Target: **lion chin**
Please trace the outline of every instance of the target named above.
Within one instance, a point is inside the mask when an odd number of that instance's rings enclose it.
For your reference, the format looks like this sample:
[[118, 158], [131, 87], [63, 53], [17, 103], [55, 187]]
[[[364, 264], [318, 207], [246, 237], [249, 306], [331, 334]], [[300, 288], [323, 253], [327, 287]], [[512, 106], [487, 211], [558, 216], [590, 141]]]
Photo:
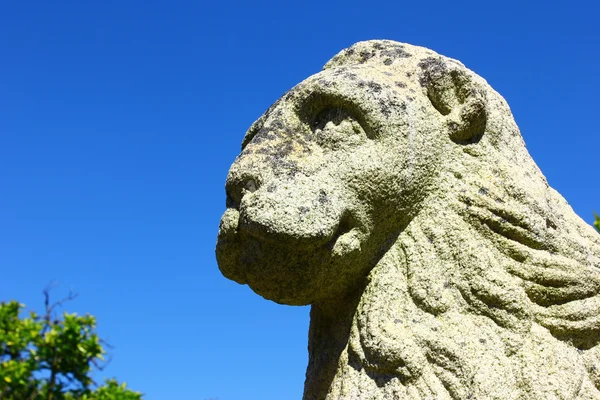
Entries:
[[287, 305], [311, 305], [308, 362], [304, 399], [600, 399], [600, 236], [574, 213], [565, 200], [551, 188], [528, 153], [506, 101], [482, 79], [459, 62], [420, 47], [385, 40], [361, 42], [335, 55], [321, 71], [289, 90], [251, 126], [243, 140], [242, 151], [229, 170], [226, 184], [227, 208], [221, 220], [216, 251], [219, 268], [226, 277], [249, 286], [262, 297]]

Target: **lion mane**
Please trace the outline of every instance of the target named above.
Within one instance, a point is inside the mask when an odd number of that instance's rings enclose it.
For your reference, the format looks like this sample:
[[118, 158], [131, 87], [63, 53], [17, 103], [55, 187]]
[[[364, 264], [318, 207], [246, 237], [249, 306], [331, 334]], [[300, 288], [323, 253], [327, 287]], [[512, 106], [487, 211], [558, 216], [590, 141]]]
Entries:
[[[322, 299], [311, 301], [310, 357], [304, 399], [392, 399], [600, 399], [600, 236], [578, 217], [560, 194], [552, 189], [528, 153], [506, 101], [481, 78], [458, 62], [423, 48], [390, 41], [366, 41], [341, 51], [326, 64], [323, 71], [348, 80], [355, 71], [372, 67], [383, 79], [354, 83], [356, 90], [373, 91], [364, 97], [385, 116], [390, 104], [408, 115], [407, 122], [424, 125], [437, 113], [430, 131], [448, 138], [426, 164], [435, 172], [409, 218], [378, 243], [375, 260], [360, 272], [365, 276], [347, 290], [349, 309], [333, 322], [326, 320]], [[225, 214], [217, 250], [220, 268], [228, 276], [244, 284], [252, 277], [231, 274], [224, 254], [238, 229], [237, 217]], [[253, 142], [278, 102], [252, 127], [243, 143]], [[361, 115], [363, 107], [350, 108], [353, 120], [376, 131], [378, 126]], [[326, 239], [335, 241], [349, 229], [340, 222]], [[404, 89], [405, 99], [380, 93]], [[277, 301], [295, 304], [286, 297], [264, 295]], [[361, 248], [364, 254], [371, 246], [365, 240]], [[269, 154], [270, 160], [281, 163], [282, 158]], [[236, 264], [249, 257], [236, 255]], [[415, 147], [416, 151], [429, 151], [426, 146]], [[249, 283], [263, 296], [258, 284]], [[314, 85], [332, 85], [327, 80]], [[332, 352], [333, 360], [323, 361]], [[290, 100], [290, 93], [280, 101]]]

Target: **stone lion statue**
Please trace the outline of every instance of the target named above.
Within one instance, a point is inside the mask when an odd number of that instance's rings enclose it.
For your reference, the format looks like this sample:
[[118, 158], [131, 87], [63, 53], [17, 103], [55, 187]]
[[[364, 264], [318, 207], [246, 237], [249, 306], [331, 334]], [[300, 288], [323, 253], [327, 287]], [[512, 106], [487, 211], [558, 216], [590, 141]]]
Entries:
[[600, 236], [574, 213], [562, 196], [551, 188], [529, 154], [505, 100], [481, 78], [458, 62], [421, 47], [389, 41], [366, 41], [339, 52], [320, 71], [291, 89], [251, 126], [226, 180], [227, 208], [221, 220], [216, 255], [222, 274], [268, 299], [288, 305], [310, 305], [309, 358], [303, 399], [600, 399]]

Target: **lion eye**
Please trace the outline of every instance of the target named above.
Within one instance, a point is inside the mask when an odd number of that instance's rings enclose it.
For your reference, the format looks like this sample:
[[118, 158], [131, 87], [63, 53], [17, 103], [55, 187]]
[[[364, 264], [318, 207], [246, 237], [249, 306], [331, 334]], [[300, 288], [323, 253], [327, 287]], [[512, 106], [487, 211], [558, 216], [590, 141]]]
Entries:
[[312, 126], [316, 129], [322, 129], [329, 122], [339, 125], [342, 121], [346, 119], [351, 118], [348, 112], [340, 108], [331, 108], [320, 112], [315, 118]]
[[367, 137], [362, 127], [355, 117], [354, 117], [347, 111], [341, 108], [329, 108], [319, 113], [315, 118], [312, 124], [312, 129], [317, 143], [322, 147], [334, 150], [360, 144], [365, 141]]

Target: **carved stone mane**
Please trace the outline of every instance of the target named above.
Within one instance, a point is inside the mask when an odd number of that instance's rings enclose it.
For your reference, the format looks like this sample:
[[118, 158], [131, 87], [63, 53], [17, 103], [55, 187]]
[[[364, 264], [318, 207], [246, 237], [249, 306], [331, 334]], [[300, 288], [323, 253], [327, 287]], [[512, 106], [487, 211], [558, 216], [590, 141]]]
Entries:
[[217, 247], [218, 265], [225, 276], [250, 287], [265, 298], [291, 305], [312, 304], [305, 399], [600, 399], [600, 236], [574, 213], [563, 197], [551, 188], [529, 155], [506, 101], [482, 79], [458, 62], [423, 48], [389, 41], [370, 41], [358, 43], [334, 56], [321, 71], [290, 90], [251, 126], [227, 178], [227, 209], [221, 222]]

